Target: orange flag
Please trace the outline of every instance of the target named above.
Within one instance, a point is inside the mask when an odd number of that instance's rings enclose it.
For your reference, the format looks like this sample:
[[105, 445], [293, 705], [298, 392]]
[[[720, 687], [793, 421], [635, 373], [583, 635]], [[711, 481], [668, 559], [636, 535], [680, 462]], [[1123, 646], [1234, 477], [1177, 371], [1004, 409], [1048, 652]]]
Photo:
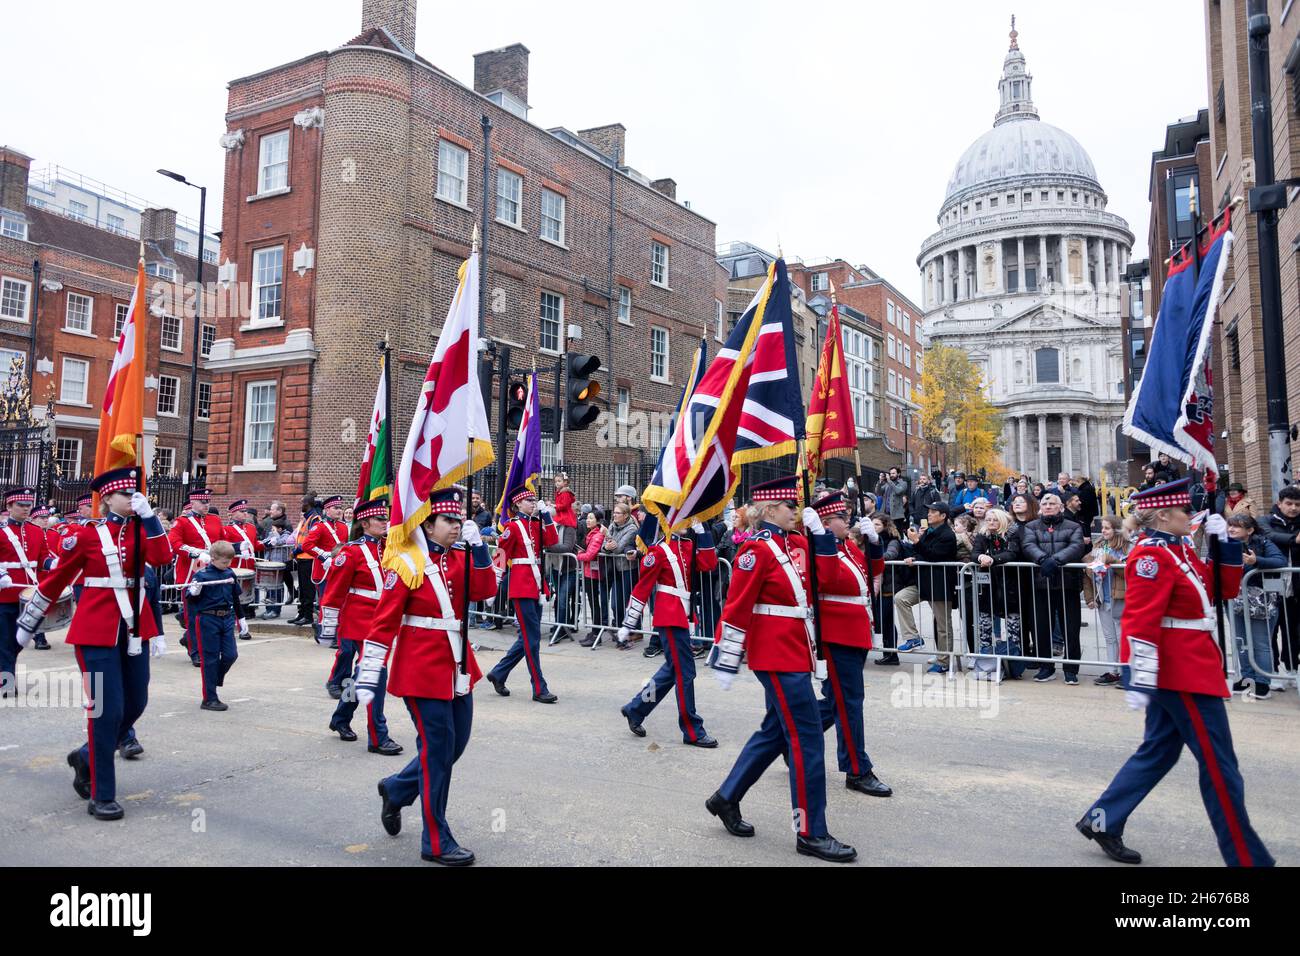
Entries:
[[810, 401], [806, 429], [806, 465], [813, 478], [821, 472], [822, 463], [825, 458], [851, 456], [856, 449], [857, 439], [850, 389], [846, 380], [842, 341], [837, 307], [833, 305]]
[[[135, 286], [126, 318], [123, 325], [102, 405], [96, 450], [95, 475], [114, 468], [138, 465], [143, 433], [145, 362], [145, 344], [147, 337], [148, 313], [145, 290], [146, 277], [143, 258], [140, 259]], [[141, 487], [143, 491], [145, 481], [141, 475]]]

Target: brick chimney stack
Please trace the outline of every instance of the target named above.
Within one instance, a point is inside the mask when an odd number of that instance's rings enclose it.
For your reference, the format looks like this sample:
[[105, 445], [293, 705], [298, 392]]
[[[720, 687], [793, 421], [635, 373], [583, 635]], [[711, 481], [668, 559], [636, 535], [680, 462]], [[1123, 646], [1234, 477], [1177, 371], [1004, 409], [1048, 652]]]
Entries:
[[528, 77], [529, 49], [521, 44], [516, 43], [506, 47], [474, 55], [474, 90], [485, 97], [497, 90], [504, 90], [523, 104], [528, 104]]
[[27, 200], [28, 183], [31, 161], [30, 157], [8, 146], [2, 146], [0, 150], [0, 210], [6, 210], [23, 218]]
[[620, 122], [604, 126], [577, 131], [579, 138], [598, 151], [612, 159], [616, 160], [621, 166], [627, 166], [627, 162], [625, 142], [626, 136], [626, 129]]
[[171, 209], [162, 209], [148, 208], [142, 211], [140, 237], [142, 242], [156, 246], [164, 259], [173, 259], [175, 254], [176, 223], [177, 213]]
[[393, 38], [408, 51], [414, 52], [416, 33], [416, 0], [363, 0], [362, 32], [378, 27], [385, 29]]

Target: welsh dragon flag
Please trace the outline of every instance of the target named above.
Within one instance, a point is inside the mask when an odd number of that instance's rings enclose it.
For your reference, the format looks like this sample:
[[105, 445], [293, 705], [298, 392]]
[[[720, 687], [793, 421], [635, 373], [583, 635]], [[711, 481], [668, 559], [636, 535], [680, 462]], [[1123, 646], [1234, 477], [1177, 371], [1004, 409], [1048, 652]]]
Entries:
[[361, 466], [356, 504], [389, 495], [392, 489], [392, 459], [391, 430], [387, 412], [389, 391], [389, 360], [386, 353], [381, 359], [379, 381], [369, 428], [365, 456]]
[[421, 523], [432, 513], [428, 499], [432, 492], [448, 488], [495, 460], [478, 375], [477, 349], [479, 325], [479, 255], [476, 249], [459, 269], [459, 283], [429, 366], [396, 475], [390, 510], [390, 527], [382, 566], [396, 572], [412, 590], [422, 584], [425, 559], [417, 537]]

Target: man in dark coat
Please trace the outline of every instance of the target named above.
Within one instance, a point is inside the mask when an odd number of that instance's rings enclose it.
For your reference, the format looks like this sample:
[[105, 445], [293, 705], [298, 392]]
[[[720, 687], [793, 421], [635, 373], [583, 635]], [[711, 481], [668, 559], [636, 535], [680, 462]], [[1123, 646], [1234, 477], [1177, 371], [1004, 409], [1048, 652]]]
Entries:
[[1090, 532], [1094, 521], [1100, 514], [1099, 502], [1096, 490], [1089, 477], [1085, 475], [1080, 477], [1076, 489], [1076, 493], [1079, 497], [1081, 505], [1080, 510], [1080, 517], [1085, 530], [1085, 534]]
[[[1040, 501], [1040, 517], [1025, 526], [1022, 535], [1022, 550], [1028, 560], [1038, 565], [1033, 594], [1022, 596], [1022, 603], [1027, 597], [1033, 604], [1035, 656], [1044, 659], [1034, 680], [1041, 683], [1055, 679], [1056, 671], [1052, 658], [1051, 636], [1053, 625], [1058, 625], [1066, 640], [1066, 660], [1077, 661], [1080, 657], [1081, 596], [1083, 583], [1082, 573], [1078, 568], [1062, 569], [1063, 565], [1080, 562], [1088, 552], [1090, 545], [1081, 525], [1064, 517], [1062, 500], [1056, 495], [1048, 493]], [[1072, 685], [1078, 684], [1078, 663], [1065, 663], [1065, 683]]]
[[[932, 503], [927, 515], [928, 525], [927, 530], [909, 529], [902, 548], [906, 563], [916, 568], [917, 582], [894, 595], [899, 630], [906, 639], [899, 646], [900, 651], [912, 650], [922, 646], [912, 615], [915, 605], [921, 601], [927, 601], [934, 616], [936, 649], [942, 654], [951, 650], [951, 604], [956, 585], [956, 566], [935, 567], [931, 565], [941, 562], [955, 562], [957, 558], [957, 539], [948, 521], [949, 502], [941, 497]], [[948, 668], [943, 658], [939, 656], [929, 668], [931, 673], [945, 673]]]

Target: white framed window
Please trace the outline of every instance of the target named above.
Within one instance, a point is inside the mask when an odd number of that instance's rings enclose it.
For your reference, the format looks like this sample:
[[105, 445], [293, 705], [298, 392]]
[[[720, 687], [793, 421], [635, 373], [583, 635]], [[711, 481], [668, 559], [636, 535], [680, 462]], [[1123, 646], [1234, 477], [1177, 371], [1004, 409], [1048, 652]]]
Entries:
[[190, 254], [188, 241], [177, 238], [174, 241], [174, 247], [176, 252], [180, 254], [188, 255]]
[[28, 303], [30, 299], [30, 282], [4, 277], [0, 281], [0, 317], [24, 322], [28, 322]]
[[540, 299], [540, 349], [558, 354], [561, 346], [561, 334], [564, 312], [564, 301], [563, 296], [548, 292], [542, 292]]
[[897, 323], [895, 307], [893, 302], [887, 300], [887, 320], [890, 325], [897, 326]]
[[253, 254], [253, 279], [251, 313], [251, 326], [276, 323], [282, 321], [284, 257], [283, 245], [255, 250]]
[[891, 334], [887, 336], [887, 346], [888, 356], [891, 358], [897, 359], [897, 341], [894, 336]]
[[812, 291], [817, 292], [826, 291], [829, 287], [829, 274], [824, 272], [812, 273], [811, 282], [811, 287]]
[[277, 416], [277, 383], [273, 381], [256, 381], [247, 383], [246, 392], [243, 457], [245, 466], [274, 466], [275, 432]]
[[904, 312], [902, 313], [903, 330], [906, 335], [911, 335], [912, 329], [911, 317], [908, 313]]
[[466, 206], [467, 179], [469, 151], [454, 143], [442, 138], [439, 142], [439, 155], [436, 193], [437, 197], [461, 206]]
[[723, 303], [719, 300], [715, 299], [715, 340], [721, 343], [724, 339], [724, 314]]
[[147, 275], [163, 279], [167, 281], [175, 281], [175, 271], [174, 267], [168, 264], [155, 262], [151, 262], [146, 264], [145, 270]]
[[633, 325], [632, 314], [632, 290], [625, 286], [618, 286], [618, 322], [629, 326]]
[[522, 197], [523, 178], [518, 174], [503, 167], [498, 167], [497, 172], [496, 207], [496, 219], [500, 222], [517, 228], [521, 227]]
[[670, 249], [666, 244], [656, 241], [651, 241], [651, 280], [654, 285], [667, 288], [669, 284], [670, 264]]
[[75, 293], [69, 293], [67, 297], [65, 316], [65, 330], [79, 333], [88, 334], [92, 333], [93, 301], [91, 297]]
[[892, 395], [897, 393], [897, 376], [895, 371], [889, 370], [887, 379], [888, 385], [887, 392]]
[[88, 209], [88, 205], [79, 201], [71, 200], [68, 207], [71, 217], [79, 221], [85, 222], [89, 222]]
[[629, 389], [619, 387], [617, 390], [617, 421], [622, 422], [627, 421], [630, 410], [630, 393]]
[[71, 438], [56, 438], [55, 461], [61, 475], [66, 476], [79, 476], [81, 472], [82, 440]]
[[214, 325], [205, 324], [202, 326], [201, 341], [201, 356], [205, 358], [210, 357], [213, 346], [215, 341], [216, 329]]
[[179, 317], [164, 313], [160, 320], [161, 336], [161, 347], [166, 350], [180, 352], [182, 348], [182, 323]]
[[13, 372], [15, 367], [14, 364], [15, 359], [21, 359], [24, 369], [26, 366], [26, 353], [16, 350], [0, 348], [0, 378], [7, 376]]
[[541, 222], [540, 237], [560, 245], [565, 245], [565, 234], [566, 200], [564, 196], [549, 189], [543, 189], [541, 196]]
[[904, 382], [904, 398], [909, 401], [912, 399], [912, 384], [910, 379], [906, 379]]
[[121, 235], [126, 235], [125, 221], [123, 217], [108, 213], [106, 216], [106, 229], [111, 232]]
[[891, 405], [889, 408], [890, 416], [890, 429], [898, 429], [898, 410], [896, 406]]
[[912, 366], [912, 350], [910, 345], [903, 345], [904, 366], [910, 369]]
[[289, 148], [289, 130], [283, 130], [260, 137], [259, 149], [258, 193], [263, 194], [288, 188]]
[[60, 402], [66, 404], [87, 405], [89, 365], [87, 360], [64, 357], [62, 364], [62, 368], [60, 388]]
[[552, 474], [559, 469], [561, 458], [561, 446], [553, 437], [543, 437], [541, 445], [541, 470], [543, 475]]
[[665, 382], [669, 380], [668, 370], [669, 360], [669, 331], [665, 328], [652, 325], [650, 338], [651, 350], [650, 375], [653, 380]]
[[0, 217], [0, 235], [9, 238], [26, 241], [27, 237], [27, 224], [20, 220], [9, 217]]
[[154, 474], [175, 475], [176, 448], [159, 446], [155, 448], [154, 469]]
[[209, 420], [210, 416], [212, 387], [210, 382], [199, 382], [197, 386], [196, 413], [197, 420]]
[[116, 341], [120, 339], [125, 324], [129, 314], [129, 304], [123, 303], [115, 303], [115, 310], [113, 336], [113, 340]]
[[157, 414], [161, 416], [169, 416], [174, 417], [178, 415], [179, 399], [179, 378], [175, 376], [161, 375], [158, 380], [157, 399]]

